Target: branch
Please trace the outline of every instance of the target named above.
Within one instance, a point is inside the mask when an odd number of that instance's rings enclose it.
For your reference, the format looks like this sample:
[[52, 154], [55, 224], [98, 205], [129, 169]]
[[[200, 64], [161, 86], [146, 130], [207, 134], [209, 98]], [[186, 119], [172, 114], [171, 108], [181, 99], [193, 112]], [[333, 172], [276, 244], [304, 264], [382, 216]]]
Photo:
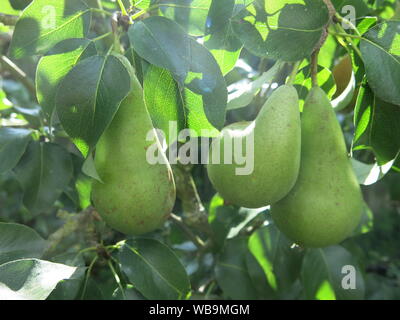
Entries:
[[27, 74], [22, 70], [12, 61], [8, 58], [6, 56], [2, 55], [1, 57], [0, 55], [0, 63], [3, 67], [6, 70], [11, 73], [12, 76], [23, 83], [29, 91], [35, 98], [36, 96], [36, 91], [35, 86], [33, 82], [30, 78], [28, 78]]
[[43, 255], [43, 257], [47, 258], [52, 256], [57, 250], [60, 243], [66, 238], [76, 232], [81, 230], [85, 232], [89, 224], [89, 223], [96, 219], [96, 213], [92, 207], [90, 207], [85, 210], [77, 214], [72, 214], [61, 211], [58, 214], [59, 217], [65, 220], [65, 222], [62, 227], [61, 227], [49, 236], [48, 240], [48, 244]]
[[12, 26], [16, 25], [17, 22], [19, 17], [17, 16], [10, 15], [6, 14], [1, 14], [0, 12], [0, 23], [1, 23], [8, 26]]
[[200, 198], [192, 176], [189, 168], [179, 165], [172, 165], [176, 184], [178, 198], [182, 201], [183, 212], [183, 220], [189, 227], [193, 227], [198, 229], [209, 234], [212, 232], [208, 223], [208, 214], [203, 205]]
[[205, 247], [205, 244], [202, 239], [193, 233], [187, 225], [183, 222], [182, 218], [172, 213], [171, 212], [170, 218], [187, 236], [199, 249]]

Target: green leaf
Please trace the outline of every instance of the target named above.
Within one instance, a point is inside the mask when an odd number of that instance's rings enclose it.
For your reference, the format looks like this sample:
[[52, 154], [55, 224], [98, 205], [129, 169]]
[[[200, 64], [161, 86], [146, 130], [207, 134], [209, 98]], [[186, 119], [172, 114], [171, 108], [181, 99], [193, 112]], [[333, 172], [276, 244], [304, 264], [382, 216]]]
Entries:
[[10, 261], [25, 258], [40, 258], [45, 248], [46, 241], [37, 234], [35, 230], [23, 225], [10, 223], [0, 223], [0, 265]]
[[212, 0], [212, 1], [208, 15], [206, 25], [207, 29], [207, 33], [212, 34], [219, 31], [224, 28], [228, 24], [231, 17], [232, 17], [235, 4], [235, 0]]
[[102, 56], [97, 55], [87, 58], [79, 63], [64, 77], [59, 86], [56, 97], [56, 107], [62, 126], [84, 156], [87, 156], [90, 150], [95, 146], [103, 132], [109, 125], [118, 109], [121, 102], [128, 94], [130, 90], [130, 74], [121, 58], [112, 55]]
[[[365, 77], [360, 87], [355, 108], [354, 115], [354, 119], [355, 131], [353, 141], [353, 147], [363, 142], [359, 140], [364, 137], [369, 136], [369, 132], [371, 116], [374, 100], [374, 95], [372, 91], [368, 85]], [[369, 140], [364, 143], [369, 144]]]
[[[294, 83], [294, 85], [298, 92], [300, 101], [299, 103], [300, 107], [300, 110], [303, 110], [305, 100], [307, 96], [313, 85], [312, 86], [311, 72], [310, 65], [307, 66], [301, 69], [296, 76]], [[318, 82], [322, 89], [326, 92], [328, 97], [331, 99], [334, 95], [336, 91], [336, 85], [335, 80], [330, 70], [322, 66], [318, 66], [318, 72], [317, 76], [318, 78]]]
[[144, 95], [147, 107], [155, 127], [162, 130], [165, 134], [168, 144], [174, 142], [169, 139], [174, 138], [169, 136], [169, 126], [171, 121], [175, 121], [177, 124], [177, 132], [179, 132], [185, 128], [184, 111], [182, 97], [178, 85], [168, 70], [157, 67], [151, 64], [146, 71], [143, 87], [144, 87]]
[[338, 47], [338, 44], [334, 36], [330, 35], [329, 34], [324, 44], [320, 50], [319, 56], [318, 58], [318, 62], [320, 66], [330, 69], [332, 68], [335, 61], [335, 57], [336, 51]]
[[57, 257], [52, 258], [52, 262], [60, 263], [66, 265], [73, 267], [77, 267], [74, 273], [67, 279], [60, 281], [55, 288], [48, 297], [47, 300], [74, 300], [80, 298], [79, 293], [85, 280], [86, 269], [85, 264], [84, 258], [80, 255], [75, 252], [73, 253], [68, 253], [56, 256]]
[[188, 277], [184, 268], [174, 253], [165, 245], [155, 240], [142, 238], [127, 241], [123, 246], [119, 255], [122, 270], [138, 291], [139, 291], [148, 299], [160, 299], [165, 300], [182, 299], [186, 299], [190, 291], [190, 285]]
[[26, 8], [32, 1], [33, 0], [9, 0], [10, 3], [12, 7], [16, 10], [22, 10]]
[[[359, 269], [355, 260], [347, 250], [340, 246], [333, 246], [322, 249], [308, 249], [304, 257], [301, 273], [301, 279], [308, 299], [330, 300], [332, 299], [347, 300], [364, 299], [365, 287], [363, 276]], [[346, 268], [351, 268], [354, 272], [355, 288], [348, 288], [342, 285], [348, 285], [347, 278], [350, 274]]]
[[225, 123], [227, 99], [227, 90], [225, 80], [217, 63], [211, 53], [203, 46], [191, 38], [190, 44], [191, 58], [191, 64], [190, 71], [186, 79], [184, 92], [185, 100], [185, 104], [187, 111], [187, 121], [188, 127], [194, 129], [198, 134], [202, 134], [206, 130], [215, 131], [214, 128], [218, 129], [222, 129]]
[[251, 103], [258, 92], [266, 85], [270, 86], [272, 83], [276, 75], [282, 67], [282, 63], [278, 61], [274, 66], [267, 71], [263, 73], [260, 77], [253, 81], [248, 83], [243, 83], [243, 80], [240, 80], [235, 86], [236, 90], [230, 93], [228, 97], [228, 101], [227, 110], [232, 110], [242, 108], [247, 106]]
[[31, 139], [31, 131], [27, 129], [20, 129], [14, 128], [2, 127], [0, 130], [0, 174], [12, 169], [16, 166], [25, 151], [28, 144]]
[[382, 166], [393, 161], [398, 155], [400, 151], [400, 128], [398, 124], [400, 120], [400, 107], [383, 101], [376, 96], [365, 82], [364, 82], [360, 89], [355, 110], [355, 119], [356, 129], [353, 144], [353, 150], [365, 149], [369, 148], [373, 150], [377, 159], [378, 165]]
[[188, 1], [176, 0], [160, 0], [160, 9], [164, 16], [176, 22], [191, 35], [195, 36], [199, 36], [204, 35], [205, 32], [207, 19], [212, 0], [192, 0]]
[[8, 0], [4, 1], [1, 1], [0, 4], [0, 12], [5, 14], [12, 15], [18, 15], [19, 13], [19, 11], [13, 8]]
[[374, 220], [374, 215], [372, 211], [366, 202], [364, 202], [362, 216], [361, 220], [358, 226], [354, 232], [353, 231], [353, 236], [364, 234], [369, 232], [373, 230]]
[[10, 262], [0, 265], [0, 300], [42, 300], [46, 299], [56, 286], [58, 282], [64, 279], [68, 279], [74, 272], [77, 268], [35, 259], [24, 259]]
[[400, 106], [400, 92], [398, 86], [400, 82], [400, 38], [397, 36], [400, 28], [400, 21], [387, 21], [376, 26], [371, 29], [365, 34], [360, 46], [364, 61], [369, 85], [377, 97], [382, 100], [394, 105]]
[[227, 242], [215, 268], [216, 279], [225, 296], [235, 300], [252, 300], [257, 299], [258, 293], [247, 268], [246, 255], [248, 252], [247, 243], [249, 238], [236, 238]]
[[94, 159], [92, 154], [89, 154], [84, 162], [82, 166], [82, 172], [89, 177], [101, 183], [104, 183], [99, 175], [95, 166]]
[[273, 224], [271, 224], [258, 230], [250, 236], [248, 244], [249, 249], [263, 269], [265, 276], [265, 280], [272, 289], [276, 291], [284, 289], [291, 286], [299, 276], [300, 272], [302, 255], [297, 248], [292, 248], [292, 241], [288, 240]]
[[8, 100], [6, 95], [4, 91], [0, 88], [0, 111], [8, 109], [12, 107], [12, 103]]
[[329, 20], [328, 8], [322, 0], [309, 1], [295, 0], [287, 1], [279, 0], [277, 1], [268, 1], [262, 2], [256, 1], [251, 5], [237, 13], [236, 17], [233, 20], [233, 26], [237, 36], [240, 38], [245, 48], [257, 56], [283, 60], [284, 61], [297, 61], [310, 56], [323, 35], [323, 31]]
[[235, 37], [230, 23], [224, 27], [226, 28], [221, 29], [206, 37], [204, 44], [206, 48], [210, 50], [214, 57], [220, 67], [222, 74], [225, 75], [231, 71], [235, 67], [236, 63], [240, 56], [242, 45], [240, 41]]
[[348, 14], [348, 12], [345, 7], [347, 6], [351, 6], [355, 11], [357, 20], [361, 19], [371, 12], [365, 0], [332, 0], [332, 3], [339, 14], [345, 17], [347, 17], [344, 15]]
[[[135, 0], [135, 7], [142, 9], [146, 9], [150, 7], [153, 0]], [[132, 0], [126, 0], [124, 1], [128, 1], [132, 2]]]
[[193, 129], [200, 135], [202, 130], [221, 129], [225, 122], [227, 95], [226, 84], [220, 69], [212, 54], [203, 46], [187, 35], [181, 27], [171, 20], [161, 17], [153, 17], [137, 22], [128, 31], [130, 40], [135, 50], [142, 58], [159, 67], [169, 70], [178, 83], [185, 103], [187, 127]]
[[400, 149], [400, 128], [398, 124], [400, 123], [400, 107], [383, 101], [376, 97], [373, 106], [373, 112], [371, 120], [371, 129], [370, 133], [371, 145], [377, 157], [379, 164], [385, 164], [395, 159], [399, 153]]
[[206, 26], [207, 28], [207, 35], [204, 39], [204, 44], [210, 51], [219, 65], [223, 75], [228, 74], [234, 67], [240, 55], [242, 47], [241, 41], [235, 36], [231, 23], [231, 19], [234, 11], [235, 4], [235, 0], [213, 0], [208, 14]]
[[209, 210], [209, 223], [214, 231], [216, 244], [220, 247], [222, 247], [227, 239], [235, 238], [246, 226], [263, 212], [265, 211], [265, 208], [254, 209], [240, 208], [233, 206], [224, 205], [224, 200], [217, 194], [211, 199]]
[[14, 170], [19, 181], [24, 191], [23, 204], [34, 214], [38, 214], [46, 211], [52, 207], [54, 203], [59, 197], [69, 182], [72, 177], [72, 161], [69, 153], [61, 147], [55, 144], [39, 142], [31, 142], [28, 146], [27, 150]]
[[11, 56], [18, 59], [26, 56], [44, 53], [60, 41], [70, 38], [84, 38], [88, 32], [91, 18], [91, 12], [83, 0], [35, 0], [31, 5], [24, 10], [15, 27], [10, 49]]
[[67, 74], [79, 61], [96, 54], [97, 52], [94, 43], [86, 39], [67, 39], [55, 45], [45, 56], [40, 59], [36, 73], [37, 98], [42, 107], [44, 112], [48, 119], [50, 119], [55, 107], [55, 98], [58, 87], [61, 81]]
[[368, 164], [364, 163], [352, 158], [351, 160], [353, 168], [357, 177], [359, 184], [366, 185], [371, 185], [382, 179], [391, 169], [394, 162], [394, 160], [387, 163], [382, 166], [376, 163], [372, 164]]

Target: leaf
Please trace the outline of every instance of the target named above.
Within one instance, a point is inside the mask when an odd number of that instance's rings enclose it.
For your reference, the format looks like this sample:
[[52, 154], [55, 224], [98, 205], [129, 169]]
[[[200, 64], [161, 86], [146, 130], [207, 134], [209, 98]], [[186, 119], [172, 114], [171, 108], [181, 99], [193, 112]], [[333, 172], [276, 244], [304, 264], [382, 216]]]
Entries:
[[177, 127], [177, 132], [179, 132], [185, 128], [183, 103], [179, 88], [176, 82], [169, 71], [150, 64], [146, 72], [143, 86], [144, 88], [144, 95], [147, 107], [152, 119], [154, 126], [164, 132], [168, 143], [168, 145], [173, 142], [169, 131], [171, 122], [175, 120]]
[[186, 299], [190, 291], [190, 285], [188, 277], [184, 268], [174, 253], [167, 247], [163, 244], [155, 240], [142, 238], [127, 241], [122, 247], [119, 256], [122, 270], [138, 291], [139, 291], [148, 299], [172, 300], [177, 299]]
[[[294, 85], [298, 92], [299, 96], [299, 102], [300, 110], [303, 110], [305, 100], [307, 96], [313, 85], [312, 86], [311, 72], [310, 65], [307, 66], [301, 69], [297, 74], [294, 83]], [[329, 69], [318, 65], [318, 72], [317, 76], [318, 78], [318, 82], [321, 88], [326, 92], [328, 97], [331, 99], [334, 95], [336, 91], [336, 85], [334, 77]]]
[[253, 100], [256, 94], [263, 88], [269, 87], [274, 79], [277, 73], [282, 67], [282, 63], [278, 61], [274, 66], [267, 71], [263, 73], [260, 77], [255, 80], [251, 82], [246, 83], [242, 80], [237, 83], [231, 86], [237, 89], [229, 93], [228, 100], [227, 110], [232, 110], [242, 108], [248, 106]]
[[210, 51], [219, 65], [224, 76], [233, 69], [241, 53], [242, 45], [239, 39], [234, 34], [231, 23], [231, 17], [232, 17], [235, 4], [235, 0], [213, 0], [208, 15], [206, 25], [206, 31], [207, 35], [204, 39], [204, 44]]
[[67, 39], [55, 45], [45, 56], [40, 59], [36, 73], [37, 98], [42, 107], [44, 112], [48, 119], [50, 119], [55, 107], [55, 98], [58, 87], [61, 81], [73, 67], [78, 62], [97, 53], [94, 43], [86, 39]]
[[370, 143], [377, 157], [379, 164], [385, 164], [395, 159], [400, 151], [400, 107], [385, 102], [376, 97], [374, 101], [373, 112], [371, 116]]
[[[355, 131], [353, 141], [353, 147], [358, 145], [361, 138], [368, 136], [369, 128], [371, 117], [373, 107], [374, 95], [372, 91], [369, 87], [365, 78], [364, 79], [360, 87], [358, 95], [354, 113], [354, 117]], [[367, 144], [370, 142], [368, 141], [365, 143]]]
[[258, 293], [253, 283], [247, 268], [246, 257], [246, 253], [248, 252], [247, 245], [248, 238], [236, 238], [228, 241], [226, 244], [223, 252], [219, 258], [215, 268], [216, 279], [224, 294], [228, 297], [235, 300], [252, 300], [257, 299]]
[[277, 0], [279, 1], [266, 1], [261, 3], [256, 1], [251, 5], [237, 13], [235, 18], [232, 22], [236, 34], [241, 40], [245, 48], [255, 55], [262, 57], [268, 57], [274, 59], [279, 59], [285, 61], [297, 61], [310, 56], [312, 52], [320, 40], [323, 34], [323, 30], [329, 21], [329, 17], [328, 8], [322, 0], [310, 1], [295, 0], [289, 1]]
[[31, 131], [27, 129], [20, 129], [14, 128], [2, 127], [0, 130], [0, 174], [10, 170], [14, 168], [17, 164], [21, 158], [25, 151], [28, 144], [31, 139]]
[[[301, 273], [301, 279], [308, 299], [330, 300], [332, 299], [347, 300], [364, 299], [365, 287], [363, 276], [359, 269], [355, 260], [347, 250], [340, 246], [333, 246], [322, 249], [308, 249], [304, 257]], [[355, 279], [355, 288], [346, 289], [341, 285], [347, 283], [346, 278], [349, 274], [346, 268], [350, 268], [355, 271], [354, 275]]]
[[130, 74], [121, 58], [112, 55], [102, 56], [97, 55], [88, 58], [77, 64], [65, 77], [60, 83], [56, 97], [56, 109], [62, 125], [64, 129], [74, 142], [83, 155], [86, 157], [91, 149], [95, 146], [103, 132], [111, 122], [118, 109], [121, 102], [128, 94], [130, 90]]
[[225, 122], [225, 111], [227, 100], [227, 93], [226, 84], [218, 64], [210, 52], [203, 46], [188, 36], [181, 27], [171, 20], [161, 17], [150, 17], [133, 25], [127, 32], [135, 50], [142, 58], [159, 67], [169, 70], [176, 81], [177, 81], [183, 97], [186, 111], [186, 119], [187, 127], [192, 129], [201, 135], [201, 129], [205, 130], [221, 129]]
[[0, 4], [0, 12], [5, 14], [12, 15], [18, 15], [19, 13], [19, 11], [13, 8], [10, 3], [9, 1], [1, 1]]
[[40, 258], [45, 248], [46, 241], [39, 236], [33, 229], [23, 225], [10, 223], [0, 223], [0, 265], [10, 261], [25, 258]]
[[77, 268], [35, 259], [23, 259], [9, 262], [0, 266], [0, 300], [42, 300], [46, 299], [56, 286], [58, 282], [64, 279], [68, 279], [74, 272]]
[[183, 83], [190, 68], [191, 61], [190, 52], [190, 39], [180, 26], [167, 18], [159, 17], [150, 17], [150, 18], [137, 22], [129, 29], [128, 33], [130, 41], [135, 51], [144, 59], [157, 66], [171, 71], [177, 81]]
[[16, 10], [22, 10], [26, 8], [32, 1], [33, 0], [9, 0], [10, 3], [12, 7]]
[[400, 108], [396, 106], [383, 101], [376, 97], [368, 85], [364, 82], [360, 88], [357, 100], [354, 119], [356, 128], [353, 143], [353, 150], [368, 149], [372, 149], [376, 155], [378, 166], [383, 166], [391, 162], [396, 158], [400, 151], [400, 128], [398, 124], [400, 120]]
[[[84, 259], [80, 256], [77, 256], [76, 252], [66, 259], [62, 256], [57, 256], [56, 259], [51, 262], [61, 263], [73, 267], [77, 267], [74, 273], [70, 277], [59, 282], [55, 288], [48, 297], [47, 300], [74, 300], [81, 297], [78, 295], [84, 283], [86, 271], [87, 268], [85, 266], [84, 261], [80, 261], [76, 258]], [[65, 261], [58, 261], [60, 260], [67, 260]]]
[[374, 215], [372, 211], [366, 202], [364, 202], [362, 216], [361, 221], [356, 229], [353, 233], [352, 235], [354, 236], [358, 235], [365, 234], [373, 230], [374, 220]]
[[390, 170], [394, 164], [394, 160], [387, 163], [380, 167], [377, 163], [372, 164], [368, 164], [364, 163], [352, 158], [351, 160], [353, 168], [358, 180], [359, 184], [366, 185], [371, 185], [382, 179]]
[[87, 158], [84, 162], [82, 166], [82, 172], [89, 177], [101, 183], [104, 183], [99, 175], [95, 166], [94, 159], [92, 154], [89, 154]]
[[59, 197], [69, 182], [72, 177], [72, 161], [68, 152], [56, 144], [39, 142], [31, 142], [28, 146], [27, 150], [14, 170], [17, 177], [24, 191], [23, 202], [31, 213], [38, 214], [46, 211], [52, 207], [54, 203]]
[[[332, 0], [332, 4], [333, 4], [338, 13], [345, 17], [346, 14], [349, 14], [348, 10], [346, 10], [348, 6], [351, 6], [356, 14], [356, 18], [357, 20], [361, 19], [371, 12], [368, 6], [364, 0]], [[357, 27], [359, 27], [358, 24]]]
[[199, 36], [204, 35], [205, 32], [207, 19], [212, 0], [192, 0], [188, 1], [176, 0], [159, 0], [159, 7], [164, 16], [176, 22], [191, 35], [195, 36]]
[[400, 38], [398, 37], [400, 26], [400, 21], [387, 21], [376, 26], [369, 30], [361, 41], [360, 46], [365, 64], [366, 73], [369, 85], [377, 97], [382, 100], [394, 105], [400, 106], [400, 92], [398, 88], [400, 81]]
[[0, 86], [0, 111], [8, 109], [12, 107], [12, 103], [8, 100], [6, 95], [4, 91], [3, 91]]
[[[227, 99], [227, 90], [224, 78], [218, 65], [210, 52], [202, 45], [191, 39], [190, 43], [191, 59], [191, 64], [190, 71], [186, 80], [184, 94], [187, 113], [187, 121], [188, 127], [194, 129], [197, 133], [202, 135], [206, 130], [215, 131], [214, 128], [218, 129], [222, 129], [225, 123]], [[216, 134], [215, 132], [210, 135]]]
[[70, 38], [82, 38], [86, 36], [88, 32], [91, 18], [91, 12], [83, 0], [36, 0], [24, 10], [15, 27], [10, 49], [11, 57], [19, 59], [31, 55], [44, 53], [60, 41]]
[[223, 28], [204, 38], [204, 44], [206, 48], [210, 50], [218, 64], [220, 68], [223, 75], [227, 74], [235, 67], [236, 63], [240, 56], [242, 45], [240, 41], [236, 37], [234, 34], [230, 23]]
[[211, 200], [210, 204], [208, 221], [214, 231], [216, 244], [220, 247], [222, 247], [227, 239], [230, 239], [235, 237], [253, 220], [263, 212], [265, 212], [265, 208], [252, 209], [240, 208], [233, 206], [224, 205], [224, 201], [217, 193]]
[[302, 256], [300, 252], [297, 248], [292, 248], [292, 241], [288, 240], [277, 228], [273, 223], [258, 230], [249, 237], [248, 248], [263, 269], [266, 281], [267, 281], [270, 288], [277, 292], [291, 286], [299, 276], [301, 264]]
[[212, 0], [212, 1], [208, 15], [206, 25], [208, 34], [212, 34], [221, 30], [225, 28], [233, 14], [233, 12], [235, 5], [235, 0]]

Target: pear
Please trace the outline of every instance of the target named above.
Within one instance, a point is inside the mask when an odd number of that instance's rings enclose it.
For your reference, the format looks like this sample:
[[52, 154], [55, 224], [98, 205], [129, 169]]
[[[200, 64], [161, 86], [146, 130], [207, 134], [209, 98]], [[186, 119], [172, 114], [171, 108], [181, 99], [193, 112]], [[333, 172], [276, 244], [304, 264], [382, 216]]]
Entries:
[[355, 75], [353, 71], [352, 61], [350, 55], [346, 55], [346, 56], [339, 61], [339, 62], [334, 68], [332, 73], [336, 83], [337, 89], [332, 101], [332, 105], [335, 111], [340, 111], [348, 107], [354, 108], [356, 100], [356, 80]]
[[[228, 203], [249, 208], [257, 208], [269, 205], [283, 198], [295, 184], [298, 174], [300, 165], [301, 131], [299, 101], [296, 89], [290, 85], [285, 85], [278, 88], [270, 97], [262, 108], [255, 121], [235, 123], [224, 128], [219, 136], [212, 142], [209, 154], [208, 175], [213, 185], [218, 192]], [[224, 149], [227, 144], [232, 144], [232, 155], [239, 154], [248, 157], [246, 161], [239, 161], [240, 157], [232, 156]]]
[[324, 91], [318, 87], [313, 87], [310, 92], [305, 102], [302, 118], [302, 144], [300, 173], [295, 186], [285, 198], [271, 206], [272, 217], [278, 227], [286, 236], [302, 247], [323, 247], [338, 244], [349, 236], [360, 222], [363, 205], [362, 194], [347, 153], [344, 137], [342, 131], [330, 102]]
[[[93, 184], [92, 195], [92, 200], [96, 209], [107, 224], [116, 230], [129, 235], [138, 235], [152, 231], [161, 226], [170, 214], [175, 202], [176, 194], [175, 185], [171, 168], [163, 152], [156, 134], [154, 134], [154, 141], [146, 141], [147, 134], [154, 129], [144, 101], [142, 88], [136, 77], [132, 73], [132, 87], [130, 93], [122, 102], [115, 116], [110, 125], [104, 133], [97, 144], [95, 158], [95, 166], [103, 183], [97, 181]], [[150, 164], [146, 158], [146, 151], [153, 143], [157, 144], [158, 151], [163, 159], [162, 163]]]

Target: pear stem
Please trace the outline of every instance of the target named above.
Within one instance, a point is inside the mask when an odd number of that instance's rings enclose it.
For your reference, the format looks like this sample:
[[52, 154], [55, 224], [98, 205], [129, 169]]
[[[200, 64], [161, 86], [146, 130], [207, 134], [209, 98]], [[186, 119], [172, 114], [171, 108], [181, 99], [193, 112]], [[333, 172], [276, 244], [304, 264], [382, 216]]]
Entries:
[[319, 49], [315, 51], [314, 51], [311, 57], [311, 75], [312, 83], [313, 87], [318, 86], [318, 61]]

